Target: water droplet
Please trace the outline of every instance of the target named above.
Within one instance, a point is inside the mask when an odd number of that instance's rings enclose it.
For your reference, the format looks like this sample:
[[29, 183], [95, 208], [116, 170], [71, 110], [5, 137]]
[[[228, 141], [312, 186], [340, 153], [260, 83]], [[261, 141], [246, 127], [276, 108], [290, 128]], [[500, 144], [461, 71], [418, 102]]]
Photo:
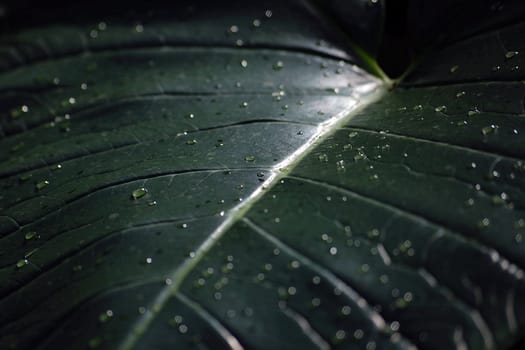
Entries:
[[505, 53], [505, 57], [506, 59], [510, 59], [514, 57], [520, 53], [517, 51], [509, 51]]
[[336, 167], [338, 171], [345, 171], [345, 165], [344, 160], [340, 160], [336, 162]]
[[456, 94], [456, 98], [459, 98], [467, 94], [466, 93], [465, 91], [461, 91], [457, 93]]
[[142, 187], [137, 189], [136, 188], [133, 192], [132, 190], [131, 198], [135, 200], [140, 198], [146, 195], [148, 191], [146, 188]]
[[186, 144], [189, 145], [194, 145], [198, 143], [197, 140], [193, 139], [191, 140], [186, 141]]
[[147, 264], [151, 264], [152, 262], [152, 258], [151, 257], [147, 257], [145, 260], [146, 265]]
[[249, 156], [245, 156], [244, 159], [246, 162], [254, 162], [256, 158], [254, 157], [256, 156], [251, 156], [251, 155]]
[[486, 126], [481, 129], [481, 133], [484, 135], [488, 135], [496, 131], [497, 127], [496, 125], [488, 125], [490, 126]]
[[273, 14], [272, 10], [269, 9], [265, 11], [265, 17], [267, 18], [271, 18]]
[[364, 335], [364, 334], [363, 330], [359, 329], [357, 329], [354, 333], [354, 335], [353, 333], [355, 339], [362, 339]]
[[135, 31], [138, 33], [143, 33], [144, 31], [144, 26], [141, 24], [137, 24], [135, 27]]
[[261, 23], [262, 22], [258, 19], [254, 19], [252, 22], [252, 25], [255, 27], [260, 27]]
[[290, 262], [289, 267], [292, 269], [296, 269], [300, 267], [300, 262], [296, 260], [294, 260]]
[[35, 186], [37, 190], [41, 190], [48, 186], [51, 183], [47, 180], [42, 180], [44, 181], [37, 182]]
[[447, 108], [445, 105], [440, 105], [442, 106], [435, 107], [435, 111], [438, 112], [446, 112]]
[[494, 195], [492, 198], [492, 203], [495, 205], [501, 205], [505, 204], [509, 197], [506, 192], [503, 192], [498, 195]]
[[471, 117], [478, 114], [481, 114], [481, 111], [476, 107], [472, 108], [474, 109], [468, 111], [468, 113], [467, 113], [469, 117]]
[[248, 106], [248, 102], [244, 102], [242, 103], [241, 103], [240, 107], [245, 108], [249, 107]]
[[278, 61], [273, 65], [273, 69], [276, 70], [280, 70], [284, 67], [284, 63], [282, 61]]
[[456, 72], [459, 68], [459, 66], [457, 65], [455, 65], [450, 68], [450, 72], [452, 73]]
[[32, 240], [34, 238], [38, 238], [38, 236], [37, 232], [33, 231], [29, 231], [31, 232], [27, 232], [24, 237], [25, 237], [26, 240]]
[[481, 219], [478, 223], [478, 227], [481, 229], [487, 228], [490, 224], [490, 220], [488, 218], [485, 218]]
[[329, 158], [328, 160], [328, 155], [323, 153], [324, 154], [320, 154], [318, 157], [319, 161], [327, 163], [325, 162], [328, 162]]
[[228, 30], [230, 34], [231, 33], [236, 33], [240, 30], [239, 29], [237, 25], [233, 25], [231, 26], [230, 26]]
[[30, 263], [29, 262], [28, 260], [24, 258], [25, 259], [21, 259], [16, 263], [16, 267], [20, 269], [21, 268]]
[[102, 323], [104, 323], [110, 320], [113, 316], [113, 311], [111, 310], [106, 310], [106, 311], [100, 314], [99, 317], [99, 321]]
[[358, 132], [350, 132], [348, 135], [349, 138], [354, 138], [354, 137], [358, 136]]
[[249, 65], [248, 64], [247, 60], [241, 60], [240, 64], [241, 66], [241, 67], [245, 68]]

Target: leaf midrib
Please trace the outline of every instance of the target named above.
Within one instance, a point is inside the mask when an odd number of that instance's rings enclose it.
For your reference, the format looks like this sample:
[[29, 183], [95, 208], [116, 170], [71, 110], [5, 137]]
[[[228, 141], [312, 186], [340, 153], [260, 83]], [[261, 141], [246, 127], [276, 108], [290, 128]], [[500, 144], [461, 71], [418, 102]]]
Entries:
[[135, 323], [123, 340], [115, 349], [122, 350], [131, 350], [146, 331], [172, 296], [178, 292], [188, 275], [213, 247], [228, 231], [232, 226], [242, 219], [245, 213], [264, 195], [265, 191], [275, 185], [284, 177], [313, 149], [320, 143], [334, 133], [350, 119], [365, 108], [381, 99], [387, 92], [387, 82], [376, 80], [369, 84], [367, 94], [357, 104], [353, 104], [318, 126], [317, 130], [306, 143], [287, 157], [280, 163], [271, 168], [269, 176], [251, 195], [238, 205], [229, 211], [226, 218], [190, 256], [170, 273], [168, 277], [172, 283], [163, 286], [150, 305], [153, 312], [143, 314]]

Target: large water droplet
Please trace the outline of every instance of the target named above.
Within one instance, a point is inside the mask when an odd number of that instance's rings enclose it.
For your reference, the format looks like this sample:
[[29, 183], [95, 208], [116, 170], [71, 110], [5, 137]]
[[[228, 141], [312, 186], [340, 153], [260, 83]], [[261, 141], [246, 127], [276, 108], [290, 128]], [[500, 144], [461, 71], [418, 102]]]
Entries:
[[133, 192], [132, 190], [131, 198], [135, 200], [140, 198], [146, 195], [148, 191], [146, 188], [142, 187], [137, 189], [136, 188]]

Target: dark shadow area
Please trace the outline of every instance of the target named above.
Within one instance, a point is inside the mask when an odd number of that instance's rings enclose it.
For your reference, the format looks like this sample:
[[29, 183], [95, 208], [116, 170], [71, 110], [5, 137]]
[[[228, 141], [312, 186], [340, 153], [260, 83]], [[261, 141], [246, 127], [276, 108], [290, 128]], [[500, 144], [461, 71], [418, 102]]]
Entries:
[[386, 0], [386, 12], [383, 39], [379, 51], [377, 59], [379, 64], [388, 76], [392, 78], [398, 77], [404, 73], [410, 64], [413, 56], [409, 43], [409, 36], [407, 30], [407, 18], [408, 0]]
[[514, 346], [513, 346], [508, 350], [524, 350], [525, 348], [525, 334], [521, 339], [521, 340], [517, 342]]

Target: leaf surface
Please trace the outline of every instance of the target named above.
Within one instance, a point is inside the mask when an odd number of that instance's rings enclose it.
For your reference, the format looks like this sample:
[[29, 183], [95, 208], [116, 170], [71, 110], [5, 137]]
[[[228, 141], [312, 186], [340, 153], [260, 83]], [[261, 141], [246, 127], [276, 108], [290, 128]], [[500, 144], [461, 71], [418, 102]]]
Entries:
[[[174, 5], [179, 15], [156, 12], [139, 21], [140, 12], [118, 17], [110, 11], [102, 21], [70, 22], [66, 19], [21, 31], [3, 38], [0, 81], [1, 122], [0, 159], [1, 195], [0, 210], [0, 345], [5, 348], [140, 349], [192, 348], [207, 349], [506, 349], [518, 340], [525, 329], [525, 248], [523, 116], [523, 22], [511, 20], [449, 36], [443, 45], [424, 58], [393, 91], [355, 64], [371, 70], [369, 59], [361, 59], [342, 32], [312, 5], [301, 1], [225, 5], [206, 12], [200, 3]], [[362, 12], [375, 22], [378, 12]]]

